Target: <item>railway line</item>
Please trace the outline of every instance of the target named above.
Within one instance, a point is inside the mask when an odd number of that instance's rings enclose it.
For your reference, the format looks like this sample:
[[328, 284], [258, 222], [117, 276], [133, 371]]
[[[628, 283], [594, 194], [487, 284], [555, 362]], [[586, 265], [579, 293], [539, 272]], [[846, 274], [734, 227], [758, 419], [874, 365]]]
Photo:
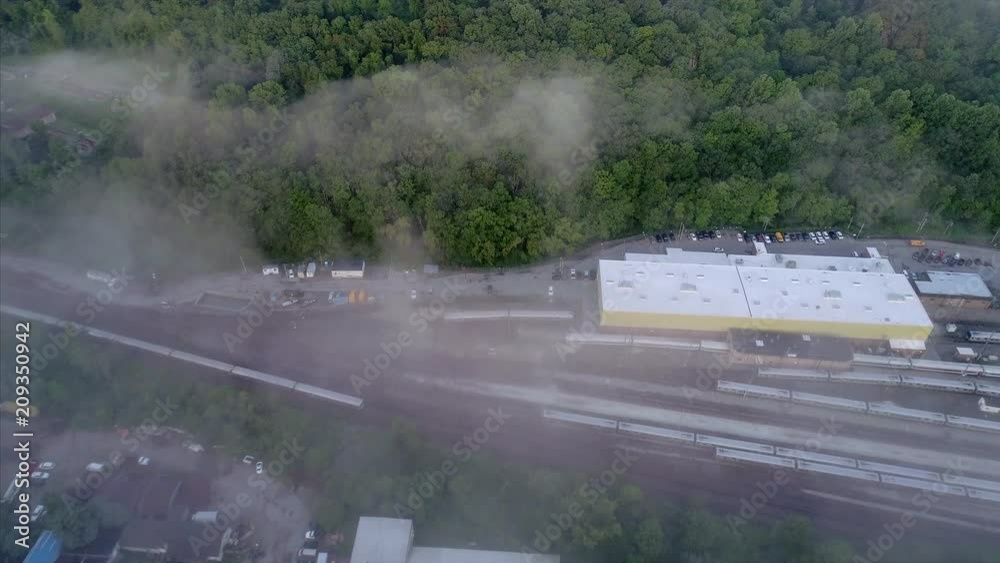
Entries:
[[873, 415], [891, 417], [931, 424], [943, 425], [971, 430], [1000, 433], [1000, 422], [972, 418], [907, 408], [901, 407], [888, 402], [869, 402], [829, 396], [728, 381], [720, 380], [716, 384], [718, 392], [831, 408], [851, 411]]
[[940, 472], [804, 451], [761, 443], [730, 439], [725, 437], [687, 432], [681, 430], [644, 425], [558, 410], [543, 409], [543, 418], [556, 424], [581, 425], [604, 432], [620, 434], [673, 445], [713, 449], [716, 460], [791, 469], [832, 477], [844, 478], [967, 498], [977, 501], [1000, 503], [1000, 482], [958, 475], [951, 471]]

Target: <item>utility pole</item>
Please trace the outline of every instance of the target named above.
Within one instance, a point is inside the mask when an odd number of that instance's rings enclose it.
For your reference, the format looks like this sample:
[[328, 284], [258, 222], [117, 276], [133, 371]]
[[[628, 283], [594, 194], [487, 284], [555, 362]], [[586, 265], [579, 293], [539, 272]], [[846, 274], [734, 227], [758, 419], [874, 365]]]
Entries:
[[946, 227], [944, 233], [944, 235], [947, 235], [954, 223], [954, 221], [950, 221]]
[[863, 222], [856, 236], [856, 238], [860, 239], [861, 237], [861, 235], [866, 224], [866, 223]]
[[924, 227], [929, 218], [929, 213], [925, 213], [923, 219], [921, 220], [916, 233], [920, 233]]
[[999, 228], [991, 240], [991, 244], [996, 243], [997, 239], [1000, 238], [1000, 230]]
[[848, 227], [847, 226], [846, 230], [849, 234], [852, 224], [853, 224], [854, 216], [852, 215], [851, 219], [850, 219]]
[[242, 257], [242, 255], [239, 256], [240, 259], [244, 274], [245, 275], [249, 274], [248, 273], [245, 263]]

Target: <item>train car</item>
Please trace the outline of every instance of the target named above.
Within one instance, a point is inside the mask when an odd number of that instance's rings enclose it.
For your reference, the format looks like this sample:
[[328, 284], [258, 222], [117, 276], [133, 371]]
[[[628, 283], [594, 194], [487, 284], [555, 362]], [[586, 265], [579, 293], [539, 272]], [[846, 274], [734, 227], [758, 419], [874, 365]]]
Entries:
[[172, 349], [162, 346], [122, 336], [115, 336], [114, 341], [124, 345], [133, 347], [166, 356], [169, 356], [173, 351]]
[[874, 482], [879, 482], [879, 474], [874, 472], [818, 463], [802, 460], [796, 460], [796, 466], [798, 470], [827, 475], [850, 478]]
[[294, 389], [296, 382], [288, 379], [257, 371], [241, 367], [235, 367], [231, 373], [235, 375], [247, 378], [253, 380], [289, 389]]
[[941, 475], [936, 472], [881, 463], [858, 460], [856, 466], [860, 469], [886, 474], [901, 476], [930, 481], [941, 481]]
[[900, 383], [900, 375], [865, 372], [851, 372], [831, 373], [830, 377], [830, 381], [834, 383], [842, 383], [865, 384], [889, 386], [898, 386]]
[[935, 424], [946, 424], [947, 420], [944, 414], [901, 407], [885, 402], [869, 402], [869, 413], [884, 416], [888, 416], [920, 422]]
[[562, 310], [533, 310], [509, 309], [509, 315], [511, 319], [555, 320], [572, 320], [574, 316], [573, 312]]
[[695, 434], [689, 432], [624, 422], [619, 422], [618, 427], [620, 432], [627, 435], [631, 435], [654, 440], [663, 440], [672, 441], [688, 445], [694, 445], [695, 441]]
[[968, 331], [966, 335], [966, 339], [971, 342], [978, 343], [990, 343], [995, 344], [1000, 343], [1000, 332], [978, 331]]
[[978, 375], [981, 371], [978, 366], [974, 364], [921, 359], [913, 359], [911, 369], [915, 371], [921, 371], [936, 372], [950, 374]]
[[508, 317], [508, 310], [465, 310], [463, 311], [451, 311], [445, 312], [443, 319], [447, 321], [482, 320], [499, 319], [504, 319]]
[[702, 351], [714, 353], [724, 353], [729, 351], [729, 347], [728, 343], [720, 341], [702, 340], [700, 343], [700, 347]]
[[227, 363], [180, 351], [175, 350], [169, 355], [172, 358], [196, 364], [228, 373], [232, 371], [237, 366]]
[[697, 351], [701, 349], [701, 345], [699, 341], [648, 336], [632, 336], [630, 343], [635, 346], [672, 349], [676, 350]]
[[860, 354], [855, 354], [853, 359], [856, 365], [862, 365], [875, 367], [911, 369], [911, 359], [892, 356], [880, 356]]
[[721, 380], [717, 381], [717, 390], [720, 392], [783, 401], [789, 401], [791, 395], [788, 390], [739, 383]]
[[87, 328], [86, 333], [91, 337], [105, 340], [109, 340], [113, 341], [117, 339], [119, 335], [105, 331], [97, 329], [91, 328]]
[[616, 421], [595, 417], [561, 411], [549, 410], [547, 409], [543, 411], [543, 417], [547, 419], [565, 423], [576, 424], [616, 431], [618, 426]]
[[944, 482], [955, 485], [971, 487], [988, 490], [995, 492], [1000, 492], [1000, 482], [986, 480], [955, 475], [947, 472], [944, 475]]
[[791, 402], [795, 403], [854, 411], [857, 412], [866, 413], [868, 409], [867, 402], [857, 400], [793, 391], [791, 394]]
[[963, 393], [976, 393], [976, 384], [970, 381], [950, 380], [919, 376], [900, 375], [900, 384], [903, 386], [921, 388], [941, 391]]
[[933, 492], [937, 494], [948, 494], [956, 496], [967, 496], [965, 488], [941, 482], [927, 481], [892, 475], [883, 473], [881, 476], [882, 483], [903, 487], [916, 489]]
[[969, 488], [967, 488], [968, 497], [979, 500], [982, 500], [1000, 503], [1000, 493]]
[[1000, 397], [1000, 385], [991, 382], [981, 381], [977, 381], [975, 384], [977, 393], [981, 395], [995, 397]]
[[774, 451], [773, 446], [739, 440], [711, 436], [698, 434], [696, 438], [696, 444], [701, 446], [716, 447], [754, 452], [762, 454], [773, 455]]
[[791, 469], [795, 469], [795, 461], [790, 459], [774, 456], [755, 453], [724, 448], [716, 448], [716, 459], [724, 461], [742, 463], [760, 464], [775, 467]]
[[831, 455], [805, 451], [780, 447], [776, 447], [775, 450], [776, 455], [794, 459], [844, 467], [854, 468], [858, 466], [855, 459]]
[[788, 379], [814, 381], [826, 381], [830, 378], [830, 373], [826, 371], [784, 368], [770, 368], [760, 367], [757, 371], [759, 377], [779, 378]]
[[1000, 432], [1000, 422], [952, 415], [947, 415], [947, 425], [953, 427], [992, 432]]
[[301, 392], [313, 396], [325, 399], [346, 405], [355, 408], [359, 409], [363, 407], [363, 401], [361, 398], [335, 392], [310, 385], [300, 383], [295, 386], [294, 391]]
[[611, 334], [594, 334], [586, 335], [569, 333], [566, 337], [566, 341], [571, 343], [603, 345], [622, 346], [627, 346], [631, 345], [631, 338], [629, 335]]

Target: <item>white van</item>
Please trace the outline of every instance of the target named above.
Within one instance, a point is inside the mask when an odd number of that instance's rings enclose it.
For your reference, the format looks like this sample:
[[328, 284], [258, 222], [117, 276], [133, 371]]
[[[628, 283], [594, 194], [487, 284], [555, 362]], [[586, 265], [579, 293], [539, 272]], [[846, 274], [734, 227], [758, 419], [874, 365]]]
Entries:
[[312, 278], [315, 276], [316, 270], [316, 263], [314, 262], [310, 262], [307, 267], [306, 274], [306, 278]]
[[264, 276], [271, 275], [279, 275], [280, 271], [278, 265], [266, 265], [262, 267], [262, 272]]

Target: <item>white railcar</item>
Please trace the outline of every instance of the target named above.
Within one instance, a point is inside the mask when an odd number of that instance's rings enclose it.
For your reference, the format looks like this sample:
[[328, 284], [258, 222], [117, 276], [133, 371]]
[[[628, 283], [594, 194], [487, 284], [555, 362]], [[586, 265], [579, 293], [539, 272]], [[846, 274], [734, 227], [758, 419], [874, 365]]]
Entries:
[[952, 415], [947, 415], [947, 426], [990, 432], [1000, 432], [1000, 422]]
[[887, 416], [933, 424], [946, 424], [947, 419], [944, 414], [901, 407], [885, 402], [869, 402], [869, 413], [883, 416]]
[[180, 360], [200, 365], [228, 373], [236, 367], [232, 364], [223, 362], [177, 350], [174, 350], [170, 355], [170, 357]]
[[695, 441], [697, 445], [713, 447], [720, 447], [730, 449], [741, 450], [770, 455], [774, 455], [774, 450], [773, 446], [758, 443], [698, 434]]
[[617, 430], [617, 422], [612, 420], [573, 413], [547, 409], [543, 411], [543, 417], [547, 419], [565, 423], [576, 424], [611, 430], [613, 431]]
[[901, 476], [932, 481], [941, 481], [941, 475], [936, 472], [875, 462], [871, 462], [858, 459], [857, 464], [859, 469], [874, 471], [881, 473]]
[[956, 475], [946, 472], [944, 475], [944, 482], [951, 484], [984, 489], [996, 492], [1000, 492], [1000, 482], [991, 481], [987, 480]]
[[827, 381], [830, 376], [829, 372], [820, 370], [793, 369], [787, 368], [768, 368], [762, 367], [758, 369], [758, 376], [763, 377], [791, 379], [813, 381]]
[[847, 410], [865, 413], [868, 409], [867, 402], [857, 400], [793, 391], [791, 394], [791, 402], [796, 403]]
[[790, 469], [795, 469], [795, 461], [790, 459], [774, 456], [730, 449], [724, 448], [716, 448], [716, 458], [720, 460], [741, 463], [759, 464]]
[[721, 380], [717, 381], [717, 390], [721, 392], [740, 395], [784, 401], [790, 400], [791, 395], [788, 390], [753, 385]]
[[295, 386], [295, 391], [318, 397], [350, 406], [356, 408], [361, 408], [363, 405], [363, 400], [360, 398], [335, 392], [310, 385], [300, 383]]
[[695, 433], [664, 428], [624, 422], [619, 422], [618, 426], [620, 431], [624, 434], [632, 435], [657, 440], [665, 440], [677, 442], [689, 445], [694, 445], [695, 441]]
[[941, 391], [963, 393], [976, 393], [976, 384], [970, 381], [950, 380], [919, 376], [900, 375], [901, 386], [906, 386]]
[[967, 488], [967, 493], [970, 498], [1000, 503], [1000, 493], [996, 493], [991, 491], [985, 491], [971, 488]]
[[928, 481], [886, 474], [882, 473], [881, 478], [882, 482], [886, 484], [916, 489], [933, 492], [937, 494], [948, 494], [956, 496], [966, 496], [966, 488], [941, 482]]
[[849, 458], [794, 449], [778, 447], [774, 450], [777, 455], [795, 459], [844, 467], [856, 468], [857, 464], [856, 460]]
[[1000, 397], [1000, 385], [991, 382], [983, 381], [979, 381], [975, 383], [977, 393], [981, 395], [995, 397]]
[[865, 384], [891, 386], [898, 386], [900, 383], [900, 376], [894, 374], [866, 372], [841, 372], [839, 373], [831, 373], [830, 377], [830, 381], [834, 383], [844, 383]]
[[879, 474], [874, 472], [812, 462], [801, 460], [797, 460], [796, 465], [799, 470], [815, 473], [840, 477], [844, 477], [874, 482], [879, 482]]
[[257, 371], [241, 367], [235, 367], [231, 373], [235, 375], [289, 389], [294, 389], [296, 382], [288, 379]]

